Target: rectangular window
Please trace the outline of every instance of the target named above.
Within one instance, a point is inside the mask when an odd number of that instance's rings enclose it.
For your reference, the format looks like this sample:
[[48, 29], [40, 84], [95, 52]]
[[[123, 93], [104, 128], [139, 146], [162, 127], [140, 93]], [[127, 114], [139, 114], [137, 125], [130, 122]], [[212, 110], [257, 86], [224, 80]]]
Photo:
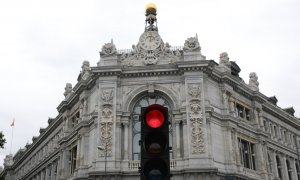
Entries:
[[245, 119], [249, 121], [250, 121], [250, 109], [249, 109], [238, 103], [235, 104], [235, 105], [237, 117], [239, 117], [243, 119]]
[[72, 127], [75, 127], [79, 122], [79, 120], [80, 114], [78, 110], [71, 118], [71, 123]]
[[255, 166], [255, 149], [254, 144], [245, 140], [238, 138], [239, 145], [240, 157], [241, 163], [243, 166], [243, 167], [254, 170], [256, 169]]
[[73, 147], [70, 151], [70, 163], [71, 167], [70, 168], [71, 174], [73, 174], [76, 168], [76, 162], [77, 150], [77, 146]]

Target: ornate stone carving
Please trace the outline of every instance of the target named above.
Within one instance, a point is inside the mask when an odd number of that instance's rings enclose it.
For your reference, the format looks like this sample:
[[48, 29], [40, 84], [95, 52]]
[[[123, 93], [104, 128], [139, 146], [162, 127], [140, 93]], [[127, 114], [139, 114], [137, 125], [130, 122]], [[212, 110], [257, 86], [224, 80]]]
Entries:
[[104, 147], [104, 148], [100, 150], [100, 156], [112, 156], [112, 144], [113, 126], [113, 122], [100, 122], [100, 146]]
[[256, 73], [255, 72], [251, 72], [249, 75], [249, 86], [250, 86], [252, 90], [257, 91], [259, 90], [259, 86], [258, 77]]
[[201, 49], [198, 39], [197, 34], [196, 37], [191, 37], [186, 40], [184, 44], [183, 50], [185, 51], [183, 52], [195, 52], [196, 50], [198, 53]]
[[70, 83], [66, 83], [64, 95], [66, 100], [67, 99], [68, 99], [70, 95], [71, 95], [73, 91], [72, 88], [72, 84]]
[[200, 94], [200, 86], [199, 85], [191, 84], [193, 85], [189, 85], [188, 87], [188, 89], [189, 87], [188, 92], [192, 98], [199, 98]]
[[113, 89], [104, 89], [102, 92], [102, 96], [101, 97], [105, 105], [106, 104], [112, 104], [113, 96]]
[[80, 75], [78, 79], [86, 80], [90, 77], [91, 71], [90, 65], [89, 61], [84, 61], [82, 64], [81, 69], [82, 67], [82, 72], [81, 70]]
[[106, 57], [113, 56], [117, 54], [117, 51], [115, 46], [112, 40], [110, 43], [107, 43], [103, 45], [100, 53], [100, 57]]
[[220, 54], [219, 61], [219, 65], [229, 65], [230, 64], [228, 54], [227, 52], [224, 52]]
[[100, 156], [108, 156], [112, 156], [112, 148], [113, 128], [113, 106], [114, 90], [112, 89], [102, 89], [102, 93], [101, 98], [103, 101], [100, 117], [100, 127], [99, 125], [100, 131], [100, 146], [105, 147], [101, 150], [100, 151]]
[[135, 88], [132, 87], [123, 87], [123, 94], [127, 95]]
[[170, 89], [175, 93], [178, 94], [180, 93], [180, 84], [176, 83], [171, 83], [173, 84], [169, 84], [168, 87]]
[[178, 61], [182, 56], [179, 50], [173, 51], [171, 49], [171, 45], [170, 47], [169, 43], [164, 44], [160, 38], [160, 37], [157, 32], [151, 32], [153, 34], [149, 34], [150, 32], [144, 32], [148, 34], [143, 34], [142, 34], [138, 43], [137, 46], [133, 45], [132, 46], [132, 50], [128, 53], [124, 53], [121, 55], [122, 65], [131, 66], [138, 66], [151, 65], [158, 64], [163, 61], [167, 63], [172, 63]]
[[202, 129], [203, 123], [203, 116], [201, 108], [200, 99], [201, 92], [200, 90], [200, 86], [196, 84], [192, 84], [188, 86], [189, 88], [188, 92], [191, 97], [190, 104], [189, 103], [190, 111], [189, 116], [191, 128], [191, 137], [192, 153], [196, 154], [205, 152], [204, 136], [203, 127]]
[[4, 160], [4, 167], [11, 166], [13, 165], [14, 161], [13, 160], [13, 156], [11, 155], [7, 155]]

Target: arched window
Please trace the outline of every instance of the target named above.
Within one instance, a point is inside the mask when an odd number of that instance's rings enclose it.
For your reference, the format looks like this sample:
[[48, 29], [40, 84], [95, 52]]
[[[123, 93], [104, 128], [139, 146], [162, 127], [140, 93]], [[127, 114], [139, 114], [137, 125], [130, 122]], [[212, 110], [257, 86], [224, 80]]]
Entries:
[[[169, 121], [172, 122], [172, 116], [170, 104], [166, 99], [161, 96], [157, 95], [153, 96], [146, 95], [139, 99], [135, 105], [133, 109], [132, 116], [132, 159], [135, 160], [140, 160], [140, 147], [139, 142], [141, 138], [141, 124], [140, 120], [141, 110], [142, 107], [146, 107], [153, 104], [159, 104], [163, 106], [168, 108], [169, 112]], [[172, 123], [170, 123], [169, 132], [169, 147], [173, 147], [172, 125]], [[174, 152], [170, 151], [170, 158], [173, 158], [173, 153]]]
[[281, 162], [279, 156], [276, 156], [276, 161], [278, 172], [278, 176], [281, 180], [282, 178], [281, 166]]
[[286, 160], [286, 165], [288, 173], [288, 180], [292, 180], [292, 171], [289, 161], [290, 160]]

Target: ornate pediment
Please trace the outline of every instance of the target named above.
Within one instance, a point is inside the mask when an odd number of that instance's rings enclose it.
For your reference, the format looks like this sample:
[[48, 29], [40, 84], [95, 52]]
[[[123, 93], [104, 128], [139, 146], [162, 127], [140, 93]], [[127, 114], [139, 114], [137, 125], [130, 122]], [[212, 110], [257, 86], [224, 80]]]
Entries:
[[164, 43], [159, 35], [157, 31], [145, 31], [140, 37], [140, 39], [137, 45], [132, 45], [132, 50], [128, 53], [122, 53], [121, 58], [122, 65], [131, 66], [143, 66], [148, 65], [163, 64], [167, 64], [175, 62], [180, 60], [182, 56], [182, 51], [180, 50], [171, 50], [171, 45], [170, 47], [169, 43]]

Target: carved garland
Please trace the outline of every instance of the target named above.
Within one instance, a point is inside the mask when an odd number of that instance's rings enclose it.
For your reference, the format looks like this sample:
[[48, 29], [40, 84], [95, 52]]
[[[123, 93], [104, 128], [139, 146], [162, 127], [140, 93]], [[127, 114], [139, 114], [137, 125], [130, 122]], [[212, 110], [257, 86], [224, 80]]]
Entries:
[[102, 106], [102, 110], [100, 116], [100, 146], [104, 147], [102, 148], [104, 149], [100, 150], [100, 156], [112, 156], [112, 146], [113, 126], [113, 89], [103, 89], [101, 98], [103, 102]]
[[190, 116], [191, 134], [192, 154], [204, 153], [205, 151], [205, 147], [203, 133], [203, 128], [202, 130], [203, 123], [203, 119], [200, 102], [200, 86], [198, 85], [192, 84], [194, 85], [189, 85], [189, 95], [191, 96], [190, 105]]

